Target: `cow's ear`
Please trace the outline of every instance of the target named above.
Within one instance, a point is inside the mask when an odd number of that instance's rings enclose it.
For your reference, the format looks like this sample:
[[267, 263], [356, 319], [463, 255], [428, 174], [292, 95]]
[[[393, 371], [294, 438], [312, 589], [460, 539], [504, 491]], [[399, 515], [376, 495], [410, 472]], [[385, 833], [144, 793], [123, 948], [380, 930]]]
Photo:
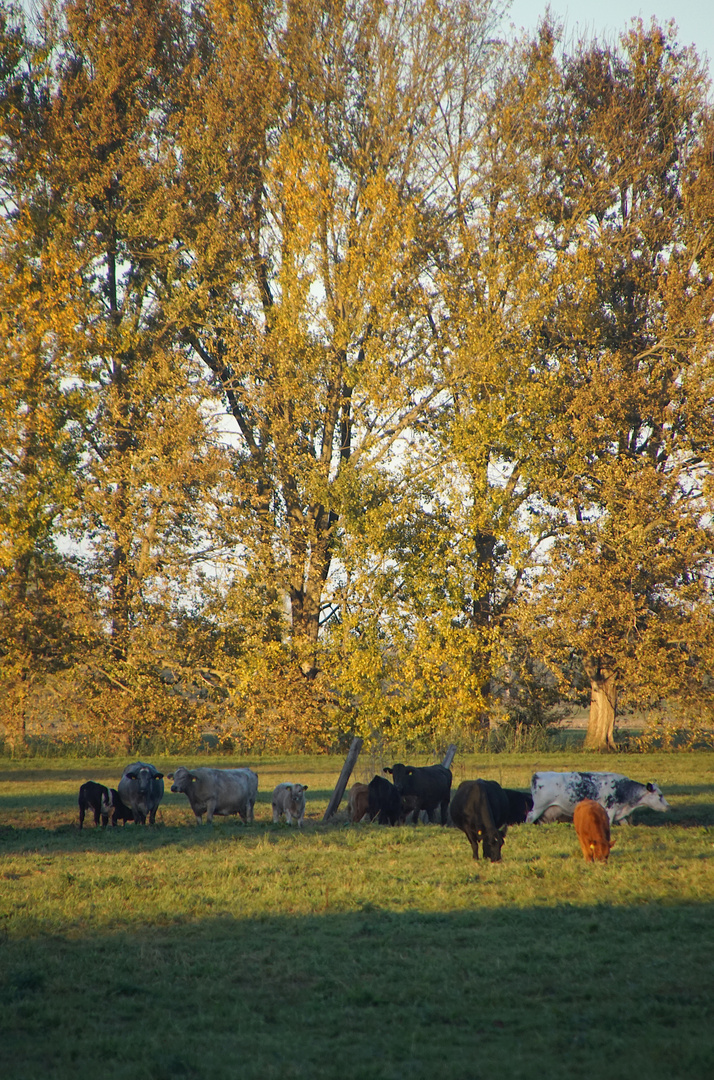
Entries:
[[155, 778], [158, 779], [163, 779], [164, 775], [163, 773], [158, 772], [155, 774]]
[[306, 784], [302, 785], [304, 791], [308, 790], [308, 786], [309, 785]]
[[132, 779], [136, 779], [136, 773], [134, 772], [130, 772], [124, 774], [126, 778]]
[[388, 767], [384, 767], [383, 772], [386, 773], [393, 774], [393, 772], [392, 768]]
[[406, 770], [406, 775], [409, 776], [414, 775], [415, 771], [415, 767], [407, 766], [405, 772]]
[[652, 792], [655, 790], [654, 786], [651, 782], [647, 782], [646, 788], [648, 792]]
[[174, 778], [174, 774], [173, 773], [169, 773], [166, 778], [168, 779], [172, 779]]

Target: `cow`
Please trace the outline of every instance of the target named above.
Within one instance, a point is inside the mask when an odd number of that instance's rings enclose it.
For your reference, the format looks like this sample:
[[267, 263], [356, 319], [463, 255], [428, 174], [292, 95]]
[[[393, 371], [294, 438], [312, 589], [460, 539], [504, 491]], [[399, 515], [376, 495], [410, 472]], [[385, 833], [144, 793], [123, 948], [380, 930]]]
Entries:
[[368, 785], [368, 813], [372, 821], [376, 816], [380, 825], [398, 825], [402, 818], [402, 803], [400, 795], [395, 785], [391, 783], [383, 776], [375, 775]]
[[354, 823], [362, 821], [365, 816], [369, 814], [369, 790], [368, 785], [361, 783], [355, 783], [350, 790], [348, 800], [347, 811], [349, 820]]
[[576, 804], [573, 814], [573, 821], [580, 845], [586, 862], [607, 862], [610, 851], [615, 842], [610, 840], [610, 822], [607, 812], [600, 803], [590, 799], [585, 799]]
[[170, 792], [186, 794], [195, 816], [197, 825], [201, 825], [205, 812], [207, 824], [211, 824], [214, 815], [224, 816], [238, 814], [246, 825], [254, 821], [254, 807], [258, 786], [258, 775], [250, 768], [220, 769], [201, 767], [190, 770], [180, 765], [168, 778], [174, 780]]
[[272, 800], [273, 823], [278, 824], [281, 815], [285, 815], [287, 824], [290, 825], [293, 817], [297, 820], [298, 827], [303, 826], [305, 810], [305, 792], [309, 786], [298, 783], [282, 782], [277, 785], [273, 791]]
[[509, 812], [509, 803], [504, 791], [497, 782], [478, 779], [462, 782], [450, 804], [450, 813], [453, 824], [464, 832], [472, 847], [473, 858], [479, 860], [479, 843], [483, 843], [483, 856], [494, 862], [501, 861], [501, 852], [507, 828], [507, 819]]
[[530, 793], [512, 789], [502, 789], [508, 800], [509, 809], [506, 824], [510, 826], [525, 823], [528, 814], [533, 807], [533, 799]]
[[135, 822], [145, 826], [147, 817], [151, 825], [155, 824], [156, 811], [164, 793], [163, 773], [158, 772], [153, 765], [139, 761], [126, 766], [118, 785], [118, 794], [123, 803], [132, 811]]
[[574, 809], [577, 803], [585, 799], [592, 799], [604, 807], [611, 825], [625, 820], [636, 809], [643, 805], [662, 812], [670, 809], [658, 785], [652, 783], [642, 784], [617, 773], [601, 772], [537, 772], [532, 777], [531, 788], [534, 804], [526, 819], [526, 823], [561, 821], [572, 821]]
[[107, 787], [94, 781], [87, 781], [80, 786], [78, 796], [79, 818], [79, 829], [82, 830], [86, 811], [92, 811], [95, 826], [98, 826], [101, 818], [102, 827], [107, 827], [109, 816], [112, 811], [111, 793]]
[[134, 821], [134, 814], [130, 807], [125, 805], [116, 789], [110, 788], [109, 790], [112, 808], [112, 826], [116, 827], [120, 818], [125, 826], [127, 821]]
[[412, 823], [416, 826], [421, 810], [426, 811], [429, 821], [433, 823], [436, 807], [440, 806], [442, 826], [446, 824], [452, 780], [452, 774], [450, 770], [439, 764], [423, 767], [415, 767], [398, 763], [391, 768], [385, 767], [384, 772], [393, 775], [394, 785], [403, 799], [413, 796], [415, 804]]

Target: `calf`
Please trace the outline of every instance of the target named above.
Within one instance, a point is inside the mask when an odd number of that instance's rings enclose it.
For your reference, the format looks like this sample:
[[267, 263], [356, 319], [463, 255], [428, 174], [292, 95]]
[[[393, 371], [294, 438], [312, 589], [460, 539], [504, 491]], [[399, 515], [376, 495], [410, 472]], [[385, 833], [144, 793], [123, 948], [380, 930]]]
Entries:
[[380, 825], [396, 825], [400, 822], [402, 813], [402, 803], [400, 794], [396, 787], [382, 776], [377, 775], [372, 778], [368, 786], [368, 812], [372, 821], [376, 816]]
[[474, 860], [479, 858], [479, 843], [483, 843], [483, 856], [494, 862], [501, 860], [501, 852], [507, 827], [508, 801], [502, 788], [494, 781], [474, 780], [461, 783], [450, 805], [451, 818], [455, 826], [464, 832], [472, 847]]
[[590, 862], [598, 861], [607, 862], [610, 851], [614, 844], [610, 839], [610, 823], [607, 812], [599, 803], [588, 798], [577, 803], [574, 809], [573, 822], [578, 837], [585, 861]]
[[439, 764], [423, 767], [416, 767], [397, 763], [392, 768], [386, 767], [383, 772], [393, 775], [394, 784], [402, 798], [411, 797], [414, 807], [413, 822], [416, 826], [421, 810], [426, 811], [429, 821], [433, 823], [436, 807], [440, 808], [441, 825], [446, 825], [452, 779], [451, 771]]
[[289, 826], [294, 816], [299, 827], [303, 825], [305, 810], [305, 792], [309, 786], [298, 783], [282, 782], [278, 784], [273, 791], [272, 800], [273, 823], [278, 824], [280, 817], [283, 813]]
[[112, 817], [112, 826], [117, 826], [118, 820], [122, 819], [124, 825], [129, 821], [134, 821], [134, 815], [132, 809], [123, 802], [116, 789], [110, 787], [110, 797], [113, 810]]
[[347, 807], [348, 817], [351, 822], [356, 823], [362, 821], [365, 816], [369, 814], [369, 790], [368, 785], [361, 783], [355, 783], [350, 790]]
[[98, 826], [101, 818], [102, 827], [107, 827], [109, 816], [112, 811], [112, 806], [110, 790], [105, 786], [93, 781], [88, 781], [81, 785], [78, 795], [79, 817], [79, 828], [82, 829], [86, 812], [92, 810], [95, 826]]

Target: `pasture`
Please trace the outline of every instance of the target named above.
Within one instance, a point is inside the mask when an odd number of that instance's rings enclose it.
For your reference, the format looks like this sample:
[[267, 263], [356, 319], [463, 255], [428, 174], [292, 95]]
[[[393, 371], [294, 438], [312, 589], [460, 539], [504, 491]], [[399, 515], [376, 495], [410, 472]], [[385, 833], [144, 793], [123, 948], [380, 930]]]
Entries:
[[[473, 860], [464, 834], [437, 826], [390, 828], [346, 822], [345, 806], [324, 826], [321, 819], [343, 762], [338, 758], [201, 759], [200, 764], [252, 766], [260, 776], [255, 825], [245, 827], [237, 818], [217, 818], [212, 827], [197, 828], [186, 798], [166, 792], [155, 828], [77, 829], [77, 790], [89, 777], [116, 787], [124, 760], [0, 759], [0, 1074], [7, 1080], [69, 1080], [90, 1071], [106, 1080], [231, 1079], [262, 1080], [527, 1080], [585, 1075], [590, 1080], [708, 1078], [713, 1074], [714, 758], [713, 754], [589, 755], [456, 755], [453, 784], [479, 776], [526, 789], [534, 769], [613, 769], [639, 780], [657, 780], [673, 809], [666, 815], [638, 809], [631, 824], [612, 829], [616, 843], [607, 865], [585, 865], [571, 824], [511, 827], [500, 864]], [[270, 794], [281, 779], [309, 784], [305, 829], [271, 824]], [[351, 780], [366, 780], [385, 763], [363, 756]], [[195, 760], [148, 758], [165, 772]]]

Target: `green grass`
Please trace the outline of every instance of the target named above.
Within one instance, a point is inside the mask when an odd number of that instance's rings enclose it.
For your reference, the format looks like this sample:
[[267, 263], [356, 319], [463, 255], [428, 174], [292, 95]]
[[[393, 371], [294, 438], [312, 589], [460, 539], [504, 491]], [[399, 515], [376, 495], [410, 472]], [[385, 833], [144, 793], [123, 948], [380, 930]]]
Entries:
[[[526, 1078], [616, 1080], [642, 1074], [650, 1080], [709, 1080], [714, 1059], [712, 933], [714, 896], [714, 756], [710, 755], [496, 755], [456, 757], [454, 780], [483, 776], [525, 789], [534, 768], [613, 768], [641, 780], [658, 779], [673, 809], [668, 815], [637, 811], [632, 825], [614, 829], [616, 844], [608, 865], [586, 866], [571, 825], [527, 826], [509, 829], [501, 865], [474, 861], [463, 834], [438, 827], [392, 829], [346, 823], [344, 809], [326, 826], [320, 822], [342, 763], [330, 757], [248, 761], [261, 776], [255, 826], [246, 827], [233, 817], [197, 829], [185, 797], [166, 794], [157, 828], [77, 829], [76, 793], [84, 778], [116, 783], [122, 764], [112, 760], [0, 760], [0, 1074], [10, 1080], [68, 1080], [90, 1068], [108, 1080], [153, 1080], [170, 1077], [326, 1080], [462, 1080]], [[270, 795], [275, 782], [292, 778], [310, 784], [305, 831], [270, 822]], [[362, 757], [354, 779], [368, 779], [383, 763]], [[153, 759], [167, 771], [185, 760]]]

